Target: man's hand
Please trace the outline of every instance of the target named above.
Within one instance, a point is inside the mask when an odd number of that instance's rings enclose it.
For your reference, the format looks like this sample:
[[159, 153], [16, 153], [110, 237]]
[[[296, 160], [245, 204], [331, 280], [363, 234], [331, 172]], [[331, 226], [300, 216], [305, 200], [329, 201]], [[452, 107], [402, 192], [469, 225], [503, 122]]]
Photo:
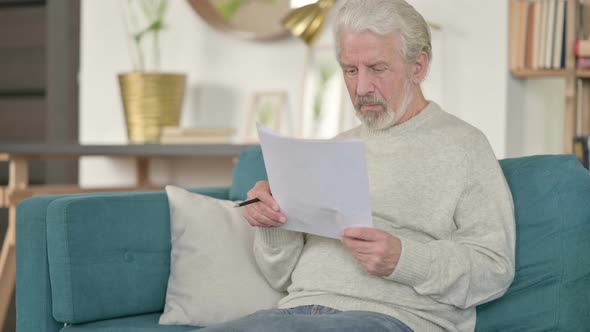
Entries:
[[364, 227], [348, 227], [343, 233], [341, 242], [351, 250], [353, 255], [369, 274], [377, 276], [389, 276], [394, 270], [399, 260], [401, 253], [401, 241], [392, 235], [384, 231], [372, 228]]
[[280, 208], [278, 204], [272, 196], [268, 182], [262, 181], [258, 181], [255, 185], [247, 194], [247, 199], [259, 198], [260, 202], [250, 204], [244, 207], [243, 215], [251, 226], [264, 227], [275, 227], [283, 225], [287, 220], [285, 215], [279, 212]]

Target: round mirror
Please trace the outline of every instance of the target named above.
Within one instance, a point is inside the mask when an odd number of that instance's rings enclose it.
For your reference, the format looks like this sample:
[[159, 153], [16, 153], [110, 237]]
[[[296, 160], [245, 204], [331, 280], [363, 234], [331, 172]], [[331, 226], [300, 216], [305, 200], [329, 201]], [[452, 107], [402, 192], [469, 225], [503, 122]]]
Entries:
[[242, 38], [261, 40], [269, 40], [281, 38], [289, 35], [288, 31], [281, 25], [281, 20], [292, 8], [293, 0], [188, 0], [194, 10], [201, 17], [210, 25], [222, 31], [228, 32]]

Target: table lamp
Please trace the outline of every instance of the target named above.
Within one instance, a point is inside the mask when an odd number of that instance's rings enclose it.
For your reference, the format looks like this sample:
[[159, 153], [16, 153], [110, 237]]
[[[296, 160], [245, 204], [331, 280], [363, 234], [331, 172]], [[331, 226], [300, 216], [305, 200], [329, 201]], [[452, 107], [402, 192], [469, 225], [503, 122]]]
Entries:
[[309, 46], [310, 46], [316, 41], [320, 34], [328, 13], [331, 8], [334, 4], [335, 0], [320, 0], [316, 2], [293, 10], [282, 19], [283, 26], [294, 35], [300, 38]]

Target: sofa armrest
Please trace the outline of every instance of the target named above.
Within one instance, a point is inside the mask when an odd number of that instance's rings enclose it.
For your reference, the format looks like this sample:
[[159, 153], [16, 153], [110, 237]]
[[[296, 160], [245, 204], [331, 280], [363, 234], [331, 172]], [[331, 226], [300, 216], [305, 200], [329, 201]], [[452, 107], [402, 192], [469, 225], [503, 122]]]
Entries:
[[[169, 271], [170, 249], [170, 231], [168, 203], [164, 191], [152, 192], [100, 193], [74, 195], [36, 197], [22, 201], [17, 210], [17, 324], [19, 331], [56, 331], [62, 326], [58, 322], [77, 323], [159, 311], [163, 308]], [[222, 199], [227, 198], [229, 188], [196, 188], [191, 191]]]
[[17, 331], [57, 332], [62, 328], [63, 324], [58, 323], [52, 316], [51, 294], [47, 253], [46, 230], [46, 216], [47, 206], [53, 201], [63, 196], [43, 196], [24, 200], [17, 206], [16, 235], [16, 310], [17, 317], [16, 324]]

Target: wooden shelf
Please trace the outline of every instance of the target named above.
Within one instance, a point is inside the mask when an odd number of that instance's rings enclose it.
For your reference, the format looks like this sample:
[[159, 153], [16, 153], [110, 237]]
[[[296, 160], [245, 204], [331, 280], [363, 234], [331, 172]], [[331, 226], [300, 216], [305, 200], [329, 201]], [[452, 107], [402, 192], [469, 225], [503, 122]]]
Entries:
[[[559, 93], [564, 101], [563, 130], [564, 144], [563, 153], [573, 153], [573, 137], [590, 130], [590, 70], [576, 70], [576, 57], [574, 53], [574, 45], [579, 35], [586, 36], [590, 34], [590, 25], [581, 26], [580, 21], [590, 22], [590, 0], [541, 0], [537, 1], [517, 0], [509, 0], [509, 48], [509, 60], [510, 68], [524, 67], [526, 63], [544, 63], [546, 59], [547, 46], [543, 51], [543, 43], [551, 39], [551, 43], [559, 40], [562, 45], [564, 53], [562, 61], [565, 62], [565, 68], [557, 70], [511, 70], [512, 77], [519, 79], [552, 78], [564, 79], [565, 89], [563, 93]], [[563, 15], [563, 27], [565, 34], [563, 40], [558, 36], [548, 36], [541, 23], [556, 24], [557, 20], [547, 22], [543, 21], [551, 16], [545, 12], [551, 13], [555, 9], [555, 17], [562, 25], [561, 18], [556, 15], [561, 13], [560, 4], [565, 4]], [[537, 21], [527, 20], [529, 12], [538, 13], [539, 7], [547, 17]], [[551, 5], [548, 10], [547, 5]], [[541, 59], [535, 58], [541, 56]]]
[[533, 78], [554, 77], [565, 77], [566, 71], [562, 69], [558, 70], [544, 70], [524, 69], [520, 69], [516, 70], [512, 70], [513, 77], [518, 78]]
[[[511, 72], [513, 77], [518, 78], [537, 78], [558, 77], [565, 77], [567, 71], [563, 70], [541, 70], [521, 69], [518, 70], [512, 70]], [[584, 79], [590, 79], [590, 69], [586, 69], [582, 70], [576, 70], [576, 77]]]

